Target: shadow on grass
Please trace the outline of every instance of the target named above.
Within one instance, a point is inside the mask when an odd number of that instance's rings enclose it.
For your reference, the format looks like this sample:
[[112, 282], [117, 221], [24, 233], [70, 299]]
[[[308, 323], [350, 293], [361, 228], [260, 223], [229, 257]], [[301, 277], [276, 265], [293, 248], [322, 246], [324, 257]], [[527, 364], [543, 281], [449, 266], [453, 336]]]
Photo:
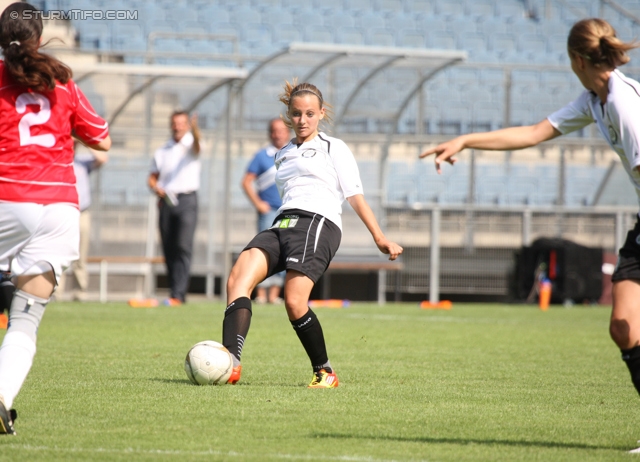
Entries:
[[186, 379], [177, 379], [157, 378], [150, 378], [148, 379], [149, 381], [160, 382], [170, 384], [182, 384], [193, 385], [191, 381], [185, 378]]
[[492, 446], [526, 447], [543, 448], [580, 449], [595, 450], [593, 449], [606, 450], [614, 450], [627, 451], [631, 448], [612, 445], [593, 445], [581, 443], [568, 443], [548, 441], [505, 440], [495, 439], [454, 438], [420, 437], [374, 436], [368, 436], [352, 434], [326, 433], [314, 433], [310, 435], [313, 438], [340, 439], [360, 439], [388, 441], [407, 442], [438, 444], [452, 444], [465, 445], [474, 444]]

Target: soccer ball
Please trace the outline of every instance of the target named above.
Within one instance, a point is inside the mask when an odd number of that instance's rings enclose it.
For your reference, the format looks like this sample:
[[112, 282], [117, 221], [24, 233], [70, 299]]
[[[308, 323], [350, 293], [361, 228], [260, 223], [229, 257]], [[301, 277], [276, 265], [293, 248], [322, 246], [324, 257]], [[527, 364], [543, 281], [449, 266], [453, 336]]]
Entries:
[[228, 381], [233, 369], [233, 362], [231, 353], [221, 344], [212, 340], [207, 340], [198, 343], [193, 346], [186, 355], [184, 367], [187, 375], [191, 382], [197, 385], [209, 385], [224, 384]]

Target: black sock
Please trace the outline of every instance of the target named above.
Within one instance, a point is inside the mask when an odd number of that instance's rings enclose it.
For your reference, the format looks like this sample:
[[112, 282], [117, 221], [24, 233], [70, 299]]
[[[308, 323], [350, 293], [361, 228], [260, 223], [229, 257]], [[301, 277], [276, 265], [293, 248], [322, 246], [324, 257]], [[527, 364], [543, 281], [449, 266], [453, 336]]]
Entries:
[[251, 300], [246, 297], [240, 297], [227, 306], [223, 323], [222, 343], [235, 357], [239, 361], [241, 357], [243, 345], [250, 326], [252, 313], [251, 304]]
[[310, 308], [305, 315], [294, 321], [290, 321], [310, 359], [314, 372], [324, 369], [331, 373], [332, 371], [328, 358], [322, 328], [318, 319], [313, 311]]
[[622, 358], [625, 362], [630, 372], [632, 381], [635, 387], [640, 395], [640, 346], [636, 346], [632, 348], [627, 350], [621, 350], [622, 354]]

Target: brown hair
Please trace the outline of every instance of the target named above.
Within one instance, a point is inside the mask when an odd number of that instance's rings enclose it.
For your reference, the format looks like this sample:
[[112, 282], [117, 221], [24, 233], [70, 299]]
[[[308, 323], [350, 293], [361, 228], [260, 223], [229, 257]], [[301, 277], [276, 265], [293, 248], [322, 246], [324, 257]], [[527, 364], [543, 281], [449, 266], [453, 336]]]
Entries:
[[40, 42], [43, 26], [41, 14], [36, 8], [27, 3], [16, 2], [10, 5], [0, 14], [0, 46], [3, 51], [5, 67], [17, 84], [26, 86], [35, 90], [54, 90], [57, 80], [64, 84], [72, 78], [72, 72], [70, 68], [56, 58], [39, 52]]
[[186, 119], [189, 119], [189, 115], [187, 111], [181, 110], [177, 110], [173, 111], [170, 117], [171, 121], [172, 120], [176, 117], [180, 116], [184, 116], [188, 118]]
[[626, 51], [636, 48], [640, 46], [639, 42], [624, 42], [617, 38], [615, 29], [606, 21], [598, 18], [591, 18], [582, 20], [575, 23], [570, 32], [567, 43], [568, 50], [583, 57], [596, 66], [604, 65], [608, 67], [612, 68], [625, 64], [631, 60]]
[[294, 78], [292, 83], [285, 81], [283, 93], [279, 95], [279, 101], [287, 106], [287, 112], [281, 117], [287, 127], [291, 129], [293, 125], [289, 115], [290, 106], [293, 98], [297, 96], [301, 96], [304, 94], [312, 94], [318, 98], [320, 108], [325, 107], [325, 116], [323, 120], [330, 122], [331, 120], [331, 106], [325, 103], [321, 91], [314, 85], [310, 83], [305, 83], [297, 84], [297, 79]]

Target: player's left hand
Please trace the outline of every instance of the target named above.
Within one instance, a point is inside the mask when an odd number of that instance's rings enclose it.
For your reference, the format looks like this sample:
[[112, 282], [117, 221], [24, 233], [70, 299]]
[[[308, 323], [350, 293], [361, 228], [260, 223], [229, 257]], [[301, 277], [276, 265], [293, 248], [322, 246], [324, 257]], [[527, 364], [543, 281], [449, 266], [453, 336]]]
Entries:
[[389, 260], [396, 260], [399, 255], [403, 253], [403, 248], [399, 245], [385, 238], [383, 238], [376, 242], [377, 246], [382, 253], [389, 255]]
[[424, 158], [432, 154], [436, 154], [434, 161], [436, 170], [439, 175], [441, 172], [441, 163], [446, 162], [452, 165], [458, 160], [453, 156], [465, 148], [460, 136], [459, 137], [431, 148], [419, 155], [420, 158]]

